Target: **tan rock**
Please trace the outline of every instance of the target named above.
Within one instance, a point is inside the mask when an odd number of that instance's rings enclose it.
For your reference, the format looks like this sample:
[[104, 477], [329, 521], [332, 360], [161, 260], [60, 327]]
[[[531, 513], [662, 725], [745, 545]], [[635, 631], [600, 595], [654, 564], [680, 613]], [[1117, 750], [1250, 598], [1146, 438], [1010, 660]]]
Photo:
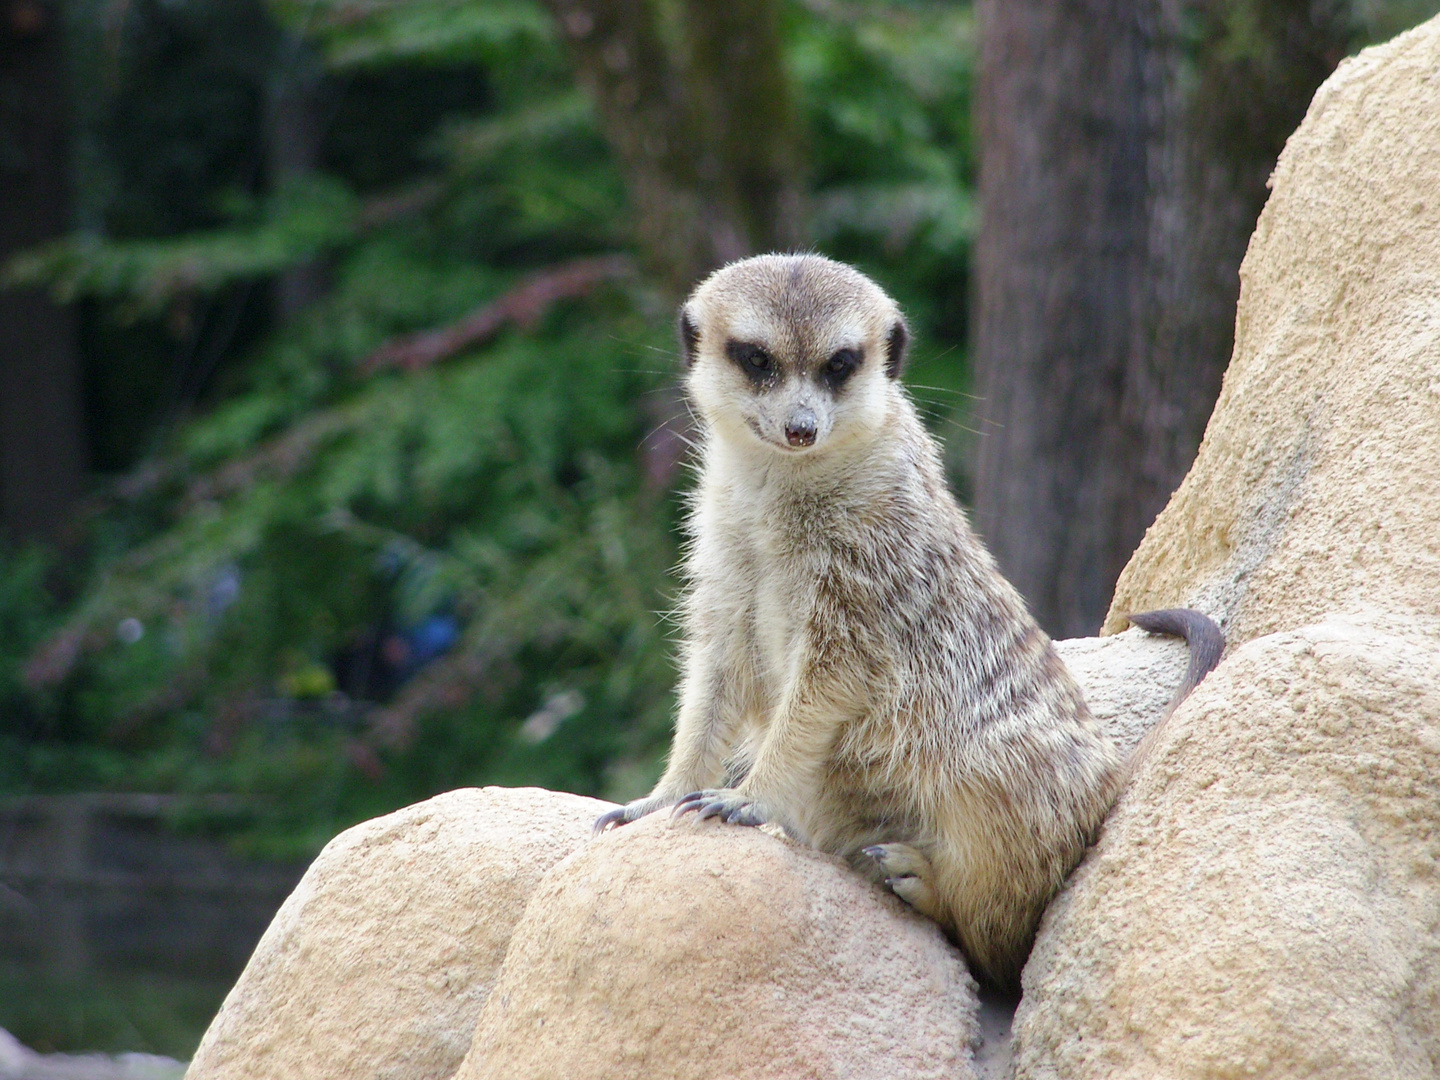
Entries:
[[189, 1080], [389, 1080], [429, 1080], [453, 1075], [468, 1049], [475, 1024], [529, 895], [547, 870], [588, 838], [594, 819], [613, 804], [536, 789], [457, 790], [346, 830], [327, 845], [278, 913], [202, 1041], [186, 1075]]
[[1372, 607], [1425, 614], [1440, 611], [1440, 20], [1433, 21], [1344, 63], [1320, 89], [1277, 163], [1268, 200], [1244, 261], [1233, 358], [1194, 467], [1147, 534], [1118, 582], [1105, 633], [1122, 629], [1125, 612], [1182, 604], [1202, 608], [1223, 623], [1231, 645], [1314, 621], [1327, 613]]
[[1048, 911], [1025, 974], [1014, 1052], [1021, 1080], [1160, 1080], [1232, 1077], [1397, 1080], [1436, 1076], [1440, 1066], [1440, 621], [1412, 617], [1378, 621], [1340, 618], [1259, 639], [1238, 648], [1178, 710], [1134, 784], [1112, 814], [1101, 840]]
[[1164, 714], [1184, 676], [1188, 665], [1188, 649], [1182, 640], [1150, 634], [1135, 627], [1122, 633], [1106, 637], [1083, 638], [1054, 641], [1055, 648], [1081, 688], [1087, 703], [1102, 731], [1127, 754]]
[[514, 936], [495, 990], [488, 999], [459, 1078], [606, 1080], [700, 1076], [736, 1080], [767, 1078], [928, 1078], [972, 1076], [969, 1045], [976, 1033], [974, 984], [957, 952], [946, 943], [936, 926], [831, 858], [759, 831], [710, 822], [674, 824], [658, 814], [599, 838], [556, 867], [537, 889]]

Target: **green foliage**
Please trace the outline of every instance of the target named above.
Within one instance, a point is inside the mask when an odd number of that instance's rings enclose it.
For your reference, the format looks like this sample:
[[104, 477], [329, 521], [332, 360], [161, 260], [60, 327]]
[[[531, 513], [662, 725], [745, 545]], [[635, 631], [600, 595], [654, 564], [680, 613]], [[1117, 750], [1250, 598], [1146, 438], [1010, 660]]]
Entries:
[[92, 235], [61, 239], [13, 258], [7, 266], [6, 283], [15, 285], [46, 284], [60, 303], [71, 302], [82, 296], [121, 301], [115, 312], [130, 318], [157, 315], [179, 300], [196, 293], [212, 293], [235, 281], [272, 275], [319, 256], [349, 240], [356, 230], [358, 206], [354, 197], [341, 184], [313, 178], [295, 181], [274, 194], [261, 209], [236, 213], [235, 227], [218, 232], [120, 244], [104, 242]]
[[[6, 735], [5, 789], [105, 787], [250, 794], [259, 813], [237, 841], [258, 854], [306, 854], [350, 822], [464, 783], [529, 783], [626, 799], [651, 784], [668, 738], [673, 676], [663, 614], [671, 604], [679, 500], [646, 478], [647, 447], [675, 383], [669, 316], [641, 280], [609, 284], [415, 369], [376, 362], [382, 346], [498, 303], [531, 274], [581, 256], [623, 250], [630, 241], [623, 184], [543, 8], [532, 0], [476, 4], [467, 0], [276, 0], [253, 86], [311, 62], [276, 43], [309, 41], [328, 70], [318, 94], [333, 122], [315, 172], [297, 182], [249, 190], [219, 167], [183, 231], [147, 217], [112, 121], [163, 84], [185, 84], [189, 62], [213, 71], [221, 45], [177, 39], [165, 79], [149, 73], [123, 31], [90, 43], [123, 78], [88, 109], [96, 228], [12, 263], [11, 275], [90, 302], [107, 327], [124, 318], [162, 339], [297, 269], [322, 267], [329, 288], [298, 315], [260, 325], [241, 350], [220, 342], [223, 376], [181, 423], [153, 432], [154, 451], [111, 488], [88, 520], [88, 570], [58, 613], [9, 599], [32, 594], [18, 560], [0, 574], [0, 688], [24, 696], [32, 727]], [[922, 342], [914, 369], [937, 423], [952, 422], [963, 385], [963, 270], [971, 231], [968, 6], [895, 4], [784, 8], [787, 64], [808, 133], [818, 245], [870, 268], [907, 303]], [[187, 33], [228, 25], [207, 0], [184, 0], [138, 14], [160, 26], [178, 10]], [[419, 669], [389, 653], [419, 650], [430, 631], [455, 638]], [[115, 363], [126, 357], [109, 331], [94, 346]], [[13, 674], [28, 657], [28, 691]]]
[[486, 4], [467, 0], [427, 0], [421, 4], [405, 0], [381, 0], [363, 5], [352, 0], [274, 0], [272, 10], [290, 26], [320, 42], [328, 62], [335, 67], [442, 61], [501, 62], [554, 37], [552, 22], [539, 6], [526, 0], [487, 0]]
[[78, 174], [74, 197], [82, 230], [132, 238], [163, 236], [221, 224], [226, 216], [221, 205], [228, 196], [257, 193], [263, 178], [263, 145], [253, 137], [264, 110], [264, 81], [284, 63], [278, 52], [279, 37], [260, 0], [125, 0], [66, 0], [62, 5], [72, 61], [72, 110], [76, 120], [75, 155]]
[[24, 709], [25, 689], [22, 678], [23, 661], [40, 642], [42, 635], [51, 625], [53, 601], [46, 586], [45, 578], [50, 559], [43, 549], [34, 547], [10, 553], [0, 550], [0, 715], [16, 715]]
[[869, 268], [895, 292], [924, 332], [921, 341], [958, 343], [965, 341], [969, 244], [975, 225], [973, 202], [974, 163], [969, 128], [969, 101], [973, 55], [973, 18], [969, 4], [875, 4], [855, 8], [834, 20], [817, 19], [792, 8], [788, 62], [808, 122], [815, 207], [814, 236], [826, 252]]

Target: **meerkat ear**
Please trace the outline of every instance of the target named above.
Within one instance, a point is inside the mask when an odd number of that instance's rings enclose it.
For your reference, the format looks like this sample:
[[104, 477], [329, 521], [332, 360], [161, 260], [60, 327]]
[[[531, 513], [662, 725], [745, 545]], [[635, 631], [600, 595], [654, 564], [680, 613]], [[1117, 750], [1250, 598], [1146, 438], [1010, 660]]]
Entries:
[[898, 319], [891, 328], [886, 339], [886, 374], [893, 379], [898, 378], [905, 365], [909, 334], [903, 320]]
[[678, 319], [678, 329], [685, 366], [692, 367], [697, 357], [699, 337], [699, 330], [687, 308], [681, 307]]

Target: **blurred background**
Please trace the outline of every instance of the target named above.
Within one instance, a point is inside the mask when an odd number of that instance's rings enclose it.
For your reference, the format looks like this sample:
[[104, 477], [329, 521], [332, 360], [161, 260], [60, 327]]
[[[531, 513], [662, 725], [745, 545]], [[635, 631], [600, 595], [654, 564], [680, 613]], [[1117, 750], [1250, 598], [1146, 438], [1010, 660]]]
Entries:
[[860, 265], [903, 303], [916, 335], [907, 383], [946, 449], [952, 481], [1008, 574], [1055, 637], [1095, 633], [1119, 569], [1192, 460], [1228, 359], [1241, 260], [1276, 156], [1320, 83], [1345, 56], [1440, 11], [1437, 0], [87, 0], [0, 0], [0, 1025], [38, 1051], [137, 1050], [187, 1058], [271, 914], [320, 845], [349, 824], [460, 785], [530, 783], [623, 801], [649, 789], [668, 743], [674, 674], [668, 637], [688, 437], [671, 328], [675, 306], [696, 278], [728, 259], [774, 249], [811, 249]]

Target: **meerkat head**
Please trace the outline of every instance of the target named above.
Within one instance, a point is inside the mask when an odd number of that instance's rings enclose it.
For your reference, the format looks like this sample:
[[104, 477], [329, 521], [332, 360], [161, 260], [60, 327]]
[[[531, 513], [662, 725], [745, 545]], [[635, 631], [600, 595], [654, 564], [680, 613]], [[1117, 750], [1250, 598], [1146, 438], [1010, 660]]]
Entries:
[[764, 255], [729, 264], [703, 281], [680, 309], [679, 330], [691, 399], [716, 436], [780, 454], [823, 454], [875, 434], [885, 423], [904, 362], [909, 333], [897, 305], [869, 278], [849, 266], [815, 255]]

